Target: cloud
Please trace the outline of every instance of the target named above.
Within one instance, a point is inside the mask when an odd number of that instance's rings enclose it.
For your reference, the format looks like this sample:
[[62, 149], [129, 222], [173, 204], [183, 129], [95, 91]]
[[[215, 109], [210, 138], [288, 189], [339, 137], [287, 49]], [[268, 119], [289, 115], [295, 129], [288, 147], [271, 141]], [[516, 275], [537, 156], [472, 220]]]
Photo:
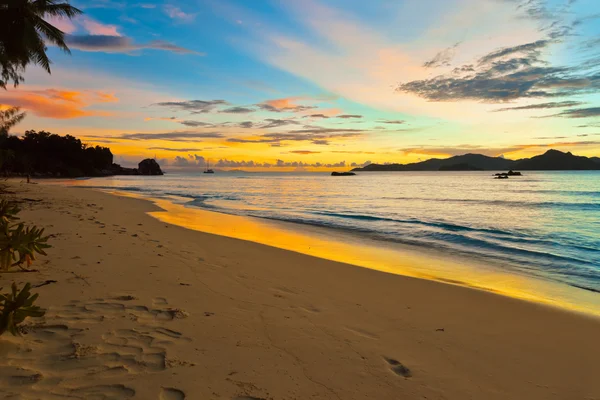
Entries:
[[201, 151], [204, 149], [198, 148], [179, 148], [159, 147], [149, 147], [148, 150], [160, 150], [174, 152], [190, 152]]
[[148, 49], [168, 51], [179, 54], [187, 54], [204, 55], [204, 53], [200, 53], [196, 51], [181, 47], [169, 42], [158, 40], [151, 41], [147, 43], [141, 44], [134, 43], [132, 39], [124, 36], [106, 35], [66, 35], [65, 40], [68, 46], [73, 49], [77, 49], [82, 51], [95, 52], [117, 53], [132, 54], [140, 50]]
[[262, 168], [260, 167], [266, 168], [270, 168], [273, 164], [267, 163], [256, 162], [252, 160], [237, 161], [225, 159], [219, 159], [215, 165], [216, 168]]
[[254, 112], [255, 110], [251, 108], [245, 107], [235, 106], [237, 107], [233, 107], [221, 110], [220, 113], [243, 114], [245, 114]]
[[304, 118], [316, 118], [327, 119], [331, 117], [325, 115], [321, 113], [319, 114], [313, 114], [304, 116]]
[[342, 114], [344, 115], [339, 115], [335, 118], [348, 119], [356, 119], [363, 118], [363, 116], [362, 115], [352, 114]]
[[289, 152], [291, 153], [304, 155], [317, 154], [322, 153], [319, 151], [301, 150], [294, 150]]
[[48, 17], [44, 19], [47, 20], [46, 21], [66, 34], [70, 34], [76, 31], [78, 29], [73, 22], [69, 18], [55, 17]]
[[534, 104], [522, 106], [501, 108], [493, 111], [496, 112], [500, 112], [516, 110], [522, 110], [543, 109], [564, 108], [568, 107], [572, 107], [580, 105], [585, 104], [584, 102], [574, 101], [563, 101], [561, 102], [550, 102], [546, 103]]
[[554, 42], [547, 40], [539, 40], [534, 42], [510, 47], [506, 47], [490, 53], [479, 59], [479, 64], [488, 64], [498, 59], [501, 59], [507, 56], [512, 56], [518, 53], [521, 57], [524, 56], [536, 60], [538, 60], [542, 50]]
[[117, 102], [118, 100], [114, 94], [98, 91], [78, 91], [62, 89], [46, 89], [44, 90], [22, 90], [0, 91], [0, 104], [6, 104], [12, 106], [19, 106], [37, 116], [56, 119], [67, 119], [96, 116], [110, 116], [111, 112], [92, 110], [87, 108], [98, 103]]
[[221, 138], [225, 136], [218, 132], [205, 132], [183, 131], [175, 131], [171, 132], [143, 133], [125, 133], [115, 137], [130, 140], [161, 140], [177, 142], [192, 142], [204, 139]]
[[252, 121], [245, 121], [241, 122], [237, 125], [241, 128], [247, 128], [245, 129], [251, 128], [255, 125], [254, 124]]
[[407, 122], [404, 120], [377, 120], [377, 123], [390, 124], [404, 124]]
[[108, 25], [100, 23], [88, 17], [81, 18], [81, 23], [84, 28], [88, 33], [92, 35], [115, 36], [122, 36], [117, 30], [117, 26], [113, 25]]
[[450, 66], [450, 63], [454, 57], [456, 52], [456, 48], [460, 45], [460, 41], [452, 46], [445, 49], [439, 52], [430, 60], [423, 63], [423, 68], [435, 68], [445, 66]]
[[183, 23], [187, 23], [192, 22], [195, 18], [197, 14], [192, 14], [184, 12], [178, 7], [168, 4], [163, 7], [163, 9], [166, 15], [173, 19]]
[[600, 107], [592, 107], [588, 108], [581, 108], [563, 111], [560, 113], [552, 115], [554, 116], [570, 118], [587, 118], [600, 117]]
[[213, 124], [200, 121], [186, 120], [180, 120], [179, 123], [186, 126], [191, 127], [210, 126]]
[[600, 74], [594, 73], [581, 66], [552, 66], [542, 58], [543, 52], [548, 51], [551, 46], [562, 42], [557, 39], [541, 39], [520, 45], [505, 47], [491, 52], [479, 58], [475, 64], [466, 64], [456, 68], [451, 73], [430, 78], [405, 82], [398, 85], [397, 92], [413, 94], [430, 101], [447, 101], [474, 100], [486, 102], [502, 102], [524, 98], [562, 97], [582, 93], [600, 92]]
[[256, 104], [259, 108], [265, 111], [276, 112], [299, 112], [306, 111], [317, 108], [319, 107], [315, 106], [299, 105], [295, 103], [302, 98], [298, 97], [288, 97], [290, 98], [285, 98], [268, 100], [262, 103]]
[[154, 105], [169, 108], [172, 110], [178, 110], [191, 112], [193, 114], [199, 114], [208, 113], [215, 109], [218, 106], [225, 105], [229, 105], [228, 101], [222, 100], [211, 100], [207, 101], [203, 100], [188, 100], [186, 101], [179, 101], [161, 102], [153, 104]]
[[270, 119], [270, 118], [264, 120], [265, 124], [261, 125], [260, 127], [264, 129], [275, 128], [288, 125], [297, 125], [300, 123], [296, 121], [291, 119]]
[[307, 141], [317, 145], [330, 145], [330, 140], [355, 138], [363, 135], [363, 131], [356, 129], [334, 129], [328, 128], [316, 127], [314, 128], [296, 130], [280, 133], [266, 133], [253, 138], [228, 138], [227, 141], [233, 143], [267, 143], [273, 146], [281, 146], [283, 142], [296, 141]]

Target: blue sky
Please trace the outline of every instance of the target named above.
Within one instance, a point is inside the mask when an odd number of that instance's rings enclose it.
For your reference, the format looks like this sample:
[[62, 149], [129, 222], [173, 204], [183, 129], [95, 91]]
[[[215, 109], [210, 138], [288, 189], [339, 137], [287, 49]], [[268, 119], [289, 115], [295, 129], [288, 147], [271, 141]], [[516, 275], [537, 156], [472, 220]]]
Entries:
[[163, 2], [124, 2], [91, 0], [72, 2], [85, 13], [73, 21], [51, 20], [66, 33], [73, 54], [67, 55], [54, 48], [48, 49], [54, 62], [51, 76], [36, 68], [29, 69], [24, 85], [0, 94], [0, 104], [19, 105], [29, 114], [18, 130], [35, 129], [75, 135], [91, 143], [108, 145], [125, 165], [154, 154], [172, 168], [202, 168], [207, 157], [222, 168], [289, 169], [321, 169], [375, 162], [406, 162], [470, 152], [519, 158], [554, 148], [586, 155], [600, 155], [600, 3], [596, 0], [383, 0], [366, 2], [351, 0], [227, 0]]

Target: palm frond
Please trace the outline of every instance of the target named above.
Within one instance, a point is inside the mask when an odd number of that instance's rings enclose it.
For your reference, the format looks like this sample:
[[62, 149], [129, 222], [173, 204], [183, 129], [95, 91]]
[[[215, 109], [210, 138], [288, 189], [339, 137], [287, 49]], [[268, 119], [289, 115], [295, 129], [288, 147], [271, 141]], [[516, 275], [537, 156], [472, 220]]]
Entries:
[[64, 33], [59, 29], [55, 27], [46, 21], [42, 19], [38, 19], [35, 24], [37, 31], [41, 32], [48, 41], [56, 45], [68, 54], [70, 54], [70, 51], [64, 40]]
[[54, 1], [45, 1], [39, 0], [33, 2], [33, 8], [40, 11], [43, 15], [48, 16], [59, 17], [72, 18], [83, 13], [81, 10], [65, 2], [66, 3], [55, 4]]

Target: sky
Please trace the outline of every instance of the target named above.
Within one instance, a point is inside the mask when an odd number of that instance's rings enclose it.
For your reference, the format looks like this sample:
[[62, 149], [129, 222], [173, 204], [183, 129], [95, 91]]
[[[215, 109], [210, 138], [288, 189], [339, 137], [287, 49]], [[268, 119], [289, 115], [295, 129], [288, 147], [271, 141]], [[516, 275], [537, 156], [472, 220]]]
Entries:
[[331, 170], [376, 163], [409, 162], [468, 153], [478, 153], [515, 159], [537, 155], [551, 148], [589, 156], [600, 156], [600, 4], [599, 0], [297, 0], [235, 0], [151, 1], [80, 0], [70, 2], [85, 13], [73, 20], [56, 19], [48, 20], [65, 32], [71, 55], [51, 46], [47, 50], [53, 62], [51, 75], [36, 67], [28, 68], [23, 85], [0, 92], [0, 104], [22, 106], [28, 118], [12, 131], [17, 134], [32, 129], [77, 136], [86, 143], [111, 147], [116, 162], [128, 166], [148, 157], [155, 157], [167, 169], [203, 169], [207, 160], [217, 169], [270, 170]]

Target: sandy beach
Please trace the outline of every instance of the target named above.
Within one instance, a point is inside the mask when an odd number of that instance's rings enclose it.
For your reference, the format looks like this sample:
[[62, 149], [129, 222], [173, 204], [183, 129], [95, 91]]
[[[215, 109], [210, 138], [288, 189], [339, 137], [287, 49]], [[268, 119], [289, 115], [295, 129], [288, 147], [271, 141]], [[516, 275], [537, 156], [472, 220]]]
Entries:
[[333, 399], [600, 399], [600, 381], [598, 377], [600, 319], [474, 289], [374, 271], [246, 241], [203, 233], [168, 224], [146, 214], [159, 209], [149, 201], [121, 197], [88, 189], [43, 184], [27, 184], [16, 180], [8, 182], [9, 197], [22, 201], [22, 220], [44, 227], [52, 237], [47, 257], [40, 257], [34, 265], [38, 272], [1, 274], [0, 287], [7, 288], [12, 280], [38, 285], [39, 304], [48, 310], [45, 318], [26, 320], [24, 337], [0, 337], [0, 399], [230, 399], [234, 400]]

